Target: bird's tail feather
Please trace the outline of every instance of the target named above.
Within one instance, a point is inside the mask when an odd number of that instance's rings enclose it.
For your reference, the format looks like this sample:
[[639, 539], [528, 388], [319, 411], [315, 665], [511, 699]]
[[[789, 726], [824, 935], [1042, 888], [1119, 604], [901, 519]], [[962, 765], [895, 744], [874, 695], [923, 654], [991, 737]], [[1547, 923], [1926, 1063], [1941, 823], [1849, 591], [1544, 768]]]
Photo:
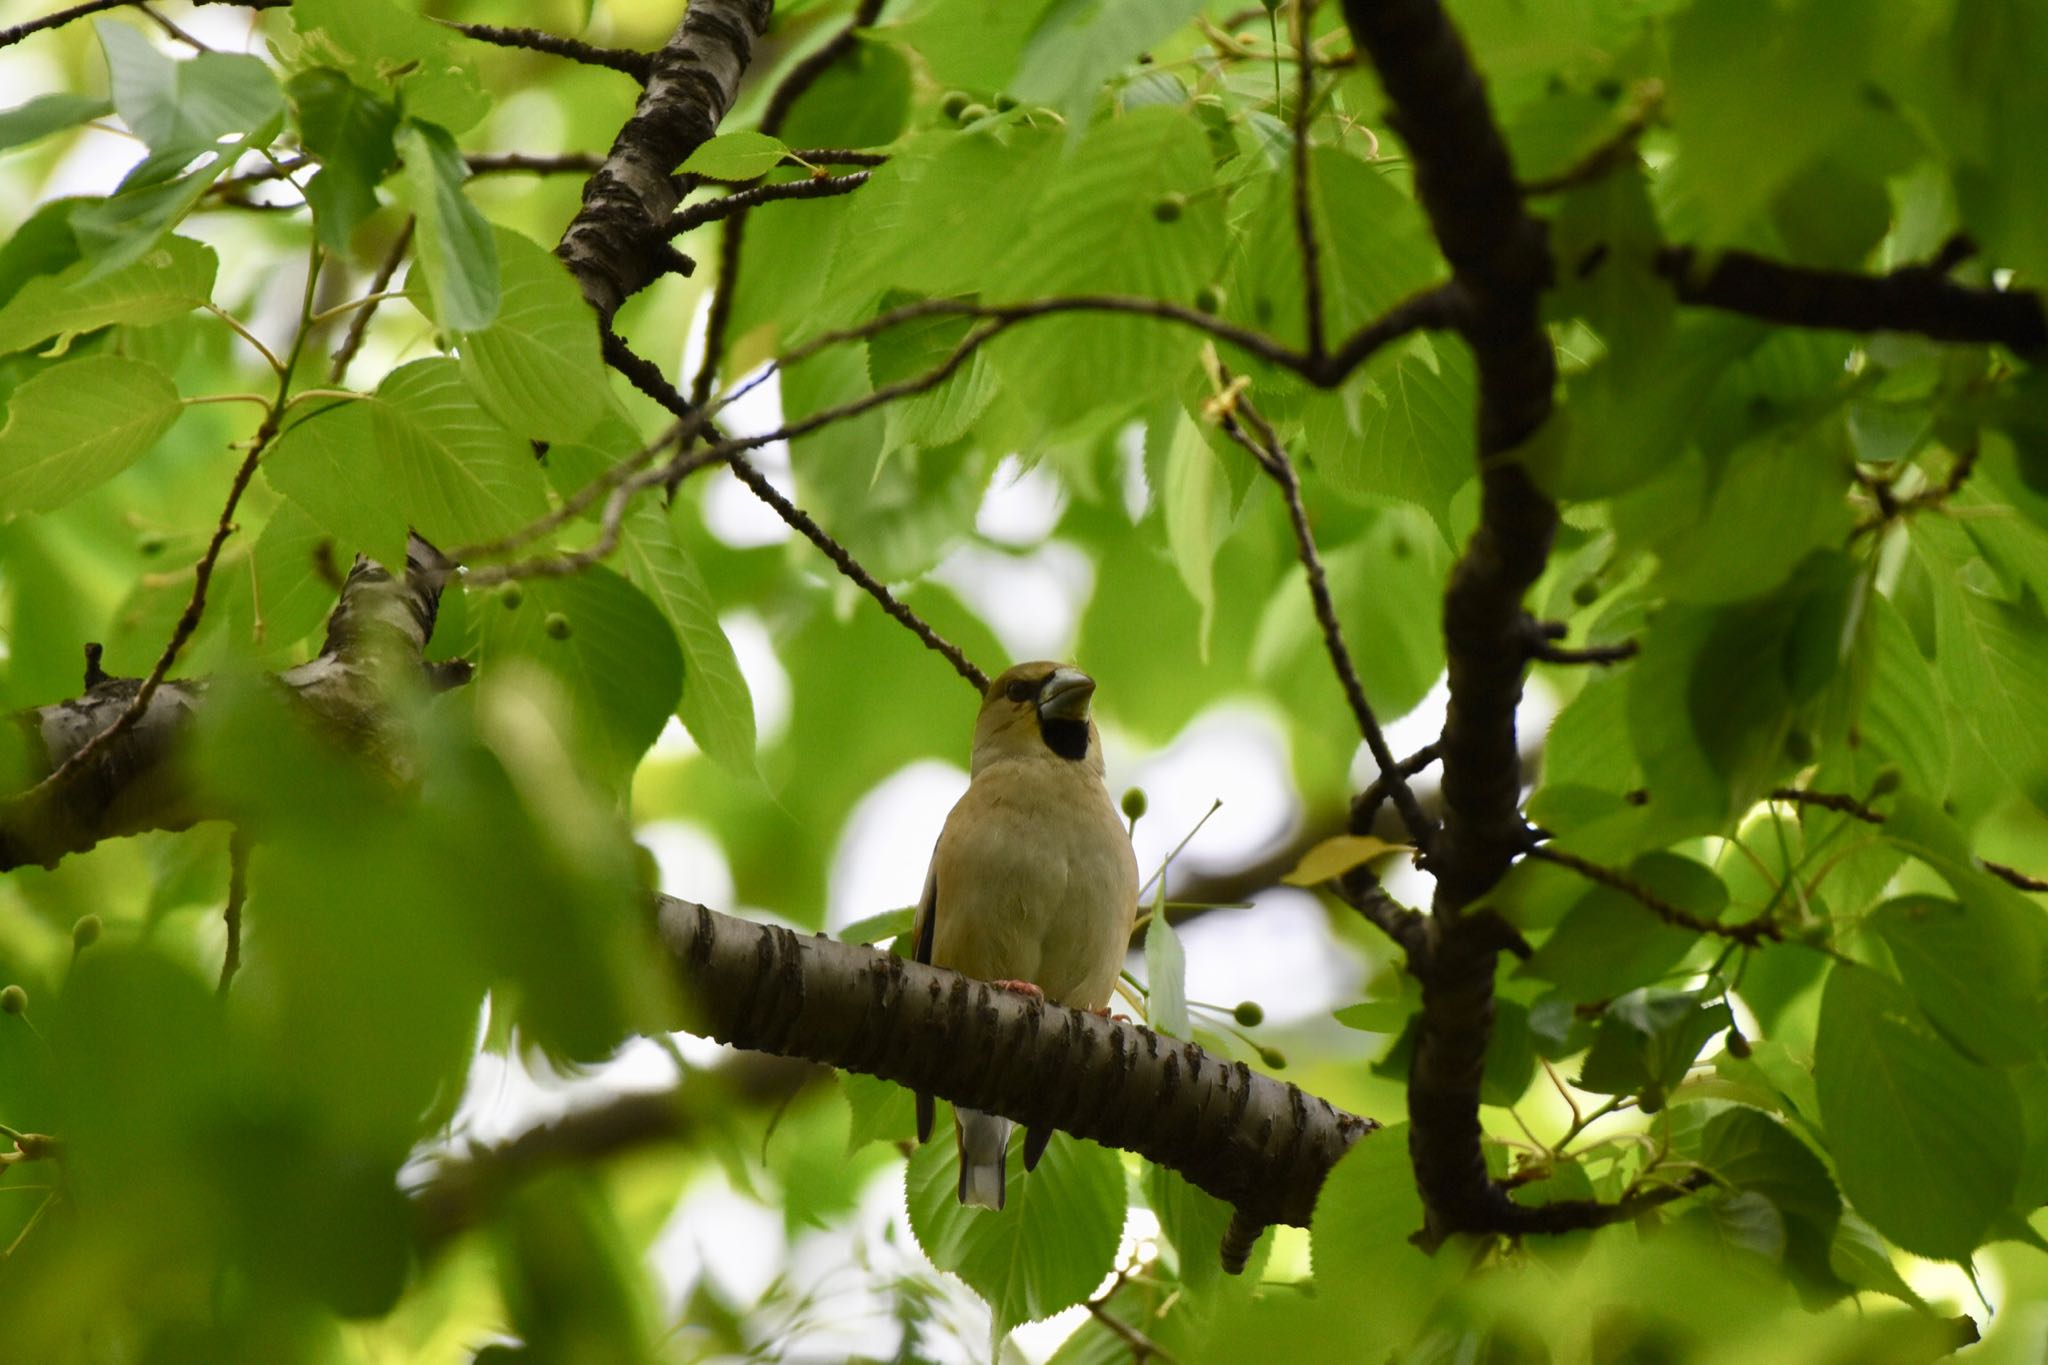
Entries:
[[999, 1210], [1003, 1207], [1006, 1178], [1006, 1153], [1013, 1122], [1006, 1118], [956, 1106], [956, 1127], [959, 1152], [958, 1198], [963, 1205]]

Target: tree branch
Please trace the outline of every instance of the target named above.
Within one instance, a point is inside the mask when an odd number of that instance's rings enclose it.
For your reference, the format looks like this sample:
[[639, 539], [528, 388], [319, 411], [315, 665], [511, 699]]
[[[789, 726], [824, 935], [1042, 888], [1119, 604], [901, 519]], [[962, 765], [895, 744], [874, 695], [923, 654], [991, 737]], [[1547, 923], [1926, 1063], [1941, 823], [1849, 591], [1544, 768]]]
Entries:
[[1654, 259], [1657, 272], [1671, 282], [1681, 302], [1716, 308], [1779, 324], [1863, 333], [1885, 331], [1913, 333], [1937, 340], [2002, 344], [2025, 355], [2048, 347], [2048, 315], [2037, 292], [1961, 285], [1947, 278], [1945, 261], [1907, 266], [1879, 275], [1785, 265], [1743, 250], [1709, 252], [1682, 245], [1662, 248]]
[[1367, 697], [1345, 640], [1302, 496], [1299, 475], [1275, 435], [1244, 394], [1233, 397], [1231, 406], [1255, 427], [1257, 439], [1247, 435], [1229, 408], [1221, 414], [1222, 430], [1247, 451], [1281, 490], [1316, 616], [1333, 667], [1362, 736], [1378, 767], [1387, 790], [1415, 844], [1427, 854], [1437, 829], [1421, 809], [1389, 747]]
[[706, 223], [744, 213], [760, 203], [782, 200], [821, 198], [846, 194], [867, 182], [870, 173], [864, 171], [842, 176], [815, 178], [766, 184], [686, 207], [672, 216], [665, 229], [670, 237], [678, 236]]
[[1306, 1226], [1325, 1175], [1351, 1144], [1379, 1126], [1301, 1090], [1140, 1026], [1044, 1002], [886, 953], [725, 916], [689, 902], [661, 898], [660, 929], [692, 1002], [686, 1028], [719, 1041], [874, 1075], [1033, 1126], [1050, 1126], [1152, 1159], [1258, 1220]]
[[[688, 397], [691, 403], [699, 406], [709, 399], [722, 360], [743, 251], [748, 214], [743, 210], [728, 220], [721, 239], [706, 325], [705, 348], [697, 373], [692, 377]], [[819, 48], [795, 64], [771, 94], [758, 129], [769, 137], [778, 135], [799, 98], [857, 42], [858, 30], [876, 22], [884, 0], [861, 0], [849, 22]]]
[[51, 14], [0, 30], [0, 49], [15, 45], [35, 33], [61, 27], [78, 19], [108, 10], [139, 4], [142, 0], [84, 0], [84, 2]]
[[668, 42], [654, 55], [650, 73], [633, 115], [621, 129], [602, 167], [586, 182], [582, 207], [556, 247], [606, 327], [624, 300], [669, 269], [668, 245], [661, 229], [675, 209], [679, 196], [673, 172], [690, 153], [713, 135], [736, 94], [738, 82], [769, 19], [772, 0], [694, 0]]
[[598, 47], [581, 41], [529, 28], [509, 28], [483, 24], [437, 20], [473, 39], [490, 44], [535, 51], [621, 72], [644, 84], [648, 82], [654, 66], [654, 57], [637, 51]]
[[1781, 928], [1767, 911], [1752, 918], [1730, 923], [1702, 918], [1673, 904], [1625, 873], [1548, 844], [1529, 848], [1527, 856], [1569, 869], [1590, 881], [1620, 892], [1635, 900], [1668, 924], [1702, 934], [1722, 937], [1747, 947], [1755, 947], [1764, 940], [1778, 941], [1783, 937]]
[[[203, 820], [244, 814], [210, 807], [183, 769], [184, 748], [211, 687], [204, 679], [172, 681], [158, 687], [125, 730], [109, 738], [117, 717], [129, 713], [141, 688], [139, 679], [110, 677], [93, 668], [81, 696], [15, 715], [10, 721], [24, 734], [31, 770], [51, 771], [73, 762], [74, 779], [62, 785], [43, 783], [0, 802], [0, 872], [33, 863], [47, 866], [108, 839], [151, 830], [179, 830]], [[386, 766], [403, 768], [404, 760], [384, 740], [391, 721], [384, 698], [385, 672], [395, 666], [420, 667], [436, 615], [443, 580], [454, 566], [417, 536], [411, 538], [403, 582], [372, 561], [358, 557], [343, 586], [319, 656], [279, 675], [277, 680], [324, 733], [349, 736]]]
[[1516, 1208], [1487, 1173], [1477, 1109], [1492, 1021], [1495, 964], [1504, 940], [1492, 916], [1466, 916], [1463, 910], [1494, 885], [1529, 841], [1520, 810], [1521, 771], [1515, 720], [1526, 664], [1523, 599], [1545, 566], [1559, 515], [1515, 454], [1550, 416], [1557, 363], [1537, 305], [1552, 276], [1543, 225], [1526, 212], [1507, 149], [1470, 56], [1437, 0], [1343, 0], [1348, 26], [1377, 71], [1392, 104], [1389, 120], [1410, 148], [1419, 199], [1463, 297], [1457, 324], [1474, 357], [1478, 378], [1479, 523], [1452, 572], [1443, 613], [1450, 702], [1440, 741], [1446, 815], [1430, 859], [1437, 883], [1432, 916], [1408, 945], [1410, 965], [1422, 986], [1423, 1010], [1409, 1081], [1410, 1151], [1427, 1218], [1423, 1239], [1433, 1245], [1454, 1232], [1505, 1229]]

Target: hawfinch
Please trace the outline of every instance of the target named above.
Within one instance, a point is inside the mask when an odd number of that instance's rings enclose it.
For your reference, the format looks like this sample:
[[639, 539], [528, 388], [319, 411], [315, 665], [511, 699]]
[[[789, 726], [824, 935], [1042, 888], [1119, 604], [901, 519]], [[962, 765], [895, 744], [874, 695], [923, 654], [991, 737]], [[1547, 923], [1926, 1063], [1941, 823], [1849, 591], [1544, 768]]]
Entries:
[[[969, 789], [950, 812], [938, 840], [913, 928], [916, 959], [1070, 1006], [1099, 1011], [1106, 1007], [1120, 972], [1135, 917], [1138, 869], [1128, 833], [1105, 785], [1101, 742], [1089, 710], [1096, 682], [1075, 668], [1042, 661], [1014, 666], [990, 683], [975, 724]], [[956, 1106], [960, 1202], [997, 1210], [1003, 1206], [1010, 1119]], [[1025, 1169], [1034, 1167], [1051, 1135], [1047, 1130], [1026, 1133]], [[928, 1140], [933, 1123], [933, 1098], [917, 1095], [918, 1140]]]

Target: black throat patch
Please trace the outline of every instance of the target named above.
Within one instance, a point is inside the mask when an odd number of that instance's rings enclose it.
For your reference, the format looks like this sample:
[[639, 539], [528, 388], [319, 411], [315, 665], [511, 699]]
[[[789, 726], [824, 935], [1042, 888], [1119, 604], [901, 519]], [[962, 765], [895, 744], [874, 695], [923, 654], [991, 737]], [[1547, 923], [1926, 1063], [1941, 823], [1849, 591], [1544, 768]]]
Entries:
[[1048, 748], [1061, 757], [1070, 760], [1079, 761], [1085, 757], [1088, 749], [1088, 724], [1084, 721], [1068, 718], [1048, 718], [1042, 715], [1039, 719], [1042, 736]]

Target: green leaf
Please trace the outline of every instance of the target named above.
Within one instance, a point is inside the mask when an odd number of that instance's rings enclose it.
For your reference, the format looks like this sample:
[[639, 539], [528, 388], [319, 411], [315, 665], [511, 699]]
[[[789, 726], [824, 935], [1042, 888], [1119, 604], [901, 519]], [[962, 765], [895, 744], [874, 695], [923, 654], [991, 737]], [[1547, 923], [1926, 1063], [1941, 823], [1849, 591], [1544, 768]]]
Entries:
[[394, 143], [404, 161], [408, 197], [418, 222], [417, 248], [431, 288], [438, 322], [454, 330], [475, 331], [493, 322], [500, 305], [498, 260], [493, 229], [462, 191], [468, 172], [461, 153], [450, 135], [440, 127], [410, 117], [401, 126]]
[[181, 167], [193, 159], [184, 151], [147, 159], [126, 177], [119, 192], [102, 200], [83, 203], [70, 214], [70, 224], [82, 252], [94, 263], [81, 280], [88, 281], [113, 273], [153, 252], [165, 232], [188, 214], [214, 182], [250, 147], [264, 145], [278, 126], [273, 122], [252, 139], [206, 151], [192, 170], [169, 179], [159, 177], [166, 167]]
[[1722, 1185], [1764, 1196], [1783, 1214], [1786, 1230], [1786, 1257], [1793, 1266], [1819, 1283], [1830, 1277], [1829, 1254], [1843, 1210], [1840, 1197], [1821, 1159], [1785, 1126], [1752, 1108], [1730, 1107], [1708, 1121], [1701, 1140], [1700, 1162]]
[[206, 52], [179, 62], [158, 51], [139, 31], [127, 25], [103, 19], [94, 22], [108, 62], [113, 106], [127, 125], [156, 153], [189, 156], [234, 133], [247, 137], [282, 113], [284, 103], [271, 67], [253, 55]]
[[1376, 355], [1366, 368], [1364, 386], [1348, 385], [1336, 393], [1313, 393], [1305, 403], [1304, 418], [1312, 469], [1343, 493], [1373, 501], [1397, 499], [1419, 504], [1448, 536], [1451, 496], [1475, 475], [1475, 374], [1468, 349], [1454, 342], [1438, 345], [1423, 337]]
[[2048, 619], [2037, 602], [2007, 603], [1974, 590], [1955, 573], [1940, 576], [1935, 583], [1938, 640], [1936, 658], [1951, 703], [2006, 778], [2039, 807], [2048, 810], [2048, 717], [2029, 701], [2033, 687], [2048, 673]]
[[[978, 349], [938, 386], [891, 403], [885, 411], [885, 452], [906, 445], [941, 447], [962, 439], [995, 396], [997, 383], [984, 351]], [[935, 316], [913, 319], [874, 336], [867, 341], [869, 380], [876, 389], [925, 375], [945, 362], [974, 324], [965, 317]], [[913, 301], [915, 296], [894, 291], [884, 296], [878, 311], [886, 312]]]
[[384, 564], [401, 562], [408, 528], [407, 511], [392, 497], [370, 403], [344, 400], [305, 413], [286, 427], [260, 464], [266, 481], [305, 512], [334, 541], [336, 564], [347, 565], [358, 551]]
[[[1653, 983], [1681, 961], [1700, 937], [1696, 931], [1667, 923], [1633, 897], [1612, 887], [1594, 886], [1583, 895], [1533, 956], [1516, 973], [1551, 981], [1581, 1001], [1607, 1000], [1628, 990]], [[1728, 892], [1714, 872], [1688, 858], [1665, 852], [1651, 852], [1636, 859], [1627, 870], [1631, 878], [1676, 907], [1709, 922], [1718, 918], [1728, 901]]]
[[1480, 1090], [1481, 1103], [1509, 1107], [1520, 1101], [1534, 1078], [1536, 1055], [1529, 1025], [1529, 1009], [1519, 1001], [1499, 997], [1495, 1003], [1495, 1013]]
[[1844, 1210], [1829, 1254], [1830, 1266], [1834, 1273], [1858, 1289], [1887, 1294], [1928, 1313], [1934, 1311], [1919, 1294], [1911, 1288], [1897, 1269], [1892, 1248], [1886, 1245], [1880, 1234], [1853, 1211]]
[[[1310, 156], [1311, 212], [1321, 250], [1319, 254], [1328, 341], [1332, 347], [1405, 296], [1439, 280], [1447, 270], [1433, 246], [1418, 206], [1377, 167], [1333, 148], [1316, 147]], [[1296, 227], [1291, 172], [1283, 168], [1261, 175], [1250, 192], [1254, 197], [1235, 280], [1226, 300], [1225, 316], [1299, 346], [1305, 345], [1304, 275]]]
[[1185, 23], [1202, 8], [1200, 0], [1126, 0], [1122, 3], [1102, 4], [1095, 0], [1056, 0], [1040, 16], [1022, 55], [1010, 90], [1022, 102], [1051, 105], [1072, 119], [1083, 118], [1105, 80], [1134, 62], [1141, 53]]
[[1732, 1014], [1725, 1003], [1710, 1003], [1699, 993], [1640, 988], [1612, 1001], [1596, 1022], [1594, 1042], [1584, 1062], [1579, 1087], [1606, 1094], [1630, 1094], [1654, 1085], [1667, 1093], [1676, 1088], [1708, 1039], [1732, 1023]]
[[500, 274], [498, 311], [487, 327], [459, 332], [459, 355], [463, 373], [487, 408], [507, 427], [533, 440], [572, 441], [584, 436], [606, 408], [611, 390], [599, 352], [595, 315], [560, 259], [519, 233], [500, 227], [493, 231]]
[[1672, 36], [1671, 115], [1681, 150], [1674, 167], [1711, 241], [1723, 242], [1759, 212], [1791, 177], [1831, 144], [1857, 112], [1881, 12], [1878, 7], [1811, 0], [1786, 6], [1767, 0], [1730, 0], [1691, 8], [1678, 17]]
[[1867, 921], [1888, 946], [1904, 984], [1931, 1023], [1966, 1056], [1996, 1066], [2034, 1061], [2041, 1053], [2043, 1016], [2039, 999], [2039, 941], [2028, 932], [2033, 926], [2004, 922], [1996, 902], [1965, 903], [1933, 896], [1902, 896], [1886, 902]]
[[1460, 1273], [1443, 1258], [1426, 1255], [1410, 1239], [1425, 1223], [1408, 1153], [1409, 1125], [1401, 1122], [1367, 1135], [1354, 1144], [1331, 1171], [1318, 1198], [1311, 1226], [1312, 1267], [1316, 1283], [1337, 1294], [1343, 1286], [1372, 1286], [1376, 1310], [1366, 1315], [1346, 1315], [1353, 1336], [1348, 1345], [1358, 1359], [1376, 1359], [1395, 1343], [1406, 1342], [1435, 1306], [1438, 1295], [1455, 1282]]
[[934, 1266], [956, 1275], [990, 1305], [999, 1337], [1020, 1323], [1040, 1320], [1084, 1300], [1112, 1269], [1126, 1211], [1125, 1179], [1116, 1152], [1056, 1132], [1036, 1170], [1027, 1174], [1013, 1151], [1003, 1209], [996, 1212], [959, 1205], [957, 1143], [942, 1132], [911, 1156], [906, 1172], [907, 1204], [912, 1231]]
[[353, 229], [379, 206], [374, 190], [397, 159], [398, 107], [353, 83], [344, 72], [329, 66], [299, 73], [286, 88], [305, 146], [319, 158], [322, 166], [306, 186], [305, 194], [314, 211], [321, 241], [331, 251], [346, 251]]
[[842, 1071], [836, 1074], [851, 1111], [847, 1148], [849, 1154], [875, 1141], [906, 1142], [915, 1138], [914, 1098], [911, 1091], [897, 1084], [860, 1073]]
[[[1050, 173], [1038, 206], [1019, 221], [1014, 212], [994, 225], [1011, 249], [990, 274], [967, 285], [987, 291], [994, 280], [1005, 298], [1100, 292], [1191, 302], [1201, 284], [1213, 279], [1224, 248], [1223, 204], [1215, 191], [1207, 150], [1198, 129], [1175, 111], [1151, 107], [1093, 127]], [[1049, 317], [993, 344], [997, 366], [1013, 392], [1028, 394], [1047, 425], [1078, 418], [1100, 407], [1133, 411], [1171, 390], [1196, 363], [1201, 341], [1191, 330], [1153, 319], [1105, 314]], [[921, 228], [925, 241], [938, 234], [939, 224]]]
[[66, 361], [35, 374], [15, 389], [8, 403], [6, 425], [0, 429], [0, 508], [9, 514], [48, 511], [61, 506], [120, 473], [150, 451], [183, 412], [172, 378], [151, 363], [114, 355], [93, 355]]
[[1174, 410], [1170, 435], [1156, 422], [1148, 432], [1148, 441], [1165, 441], [1161, 503], [1167, 541], [1177, 572], [1201, 611], [1197, 653], [1206, 660], [1216, 601], [1213, 567], [1218, 547], [1228, 532], [1231, 519], [1228, 484], [1217, 456], [1185, 413]]
[[572, 713], [580, 723], [595, 778], [613, 790], [622, 787], [675, 708], [684, 684], [684, 662], [673, 629], [643, 593], [608, 568], [592, 567], [569, 577], [534, 579], [524, 584], [526, 598], [516, 610], [481, 611], [480, 667], [490, 668], [516, 658], [532, 662], [562, 683]]
[[545, 482], [529, 447], [494, 420], [475, 402], [454, 360], [435, 358], [406, 364], [386, 376], [368, 403], [373, 423], [373, 439], [386, 475], [385, 498], [394, 500], [416, 529], [436, 544], [451, 547], [498, 537], [532, 522], [546, 511]]
[[717, 616], [717, 603], [673, 522], [645, 499], [624, 519], [618, 560], [625, 573], [660, 609], [672, 627], [683, 654], [687, 680], [676, 712], [694, 740], [713, 761], [733, 773], [752, 777], [756, 772], [756, 723], [751, 692]]
[[294, 0], [290, 18], [300, 37], [299, 64], [304, 67], [333, 66], [345, 72], [355, 84], [369, 91], [391, 90], [408, 117], [458, 133], [476, 124], [491, 108], [491, 100], [479, 87], [474, 73], [476, 48], [456, 49], [457, 38], [451, 30], [392, 0]]
[[[1160, 1227], [1175, 1252], [1179, 1280], [1199, 1293], [1225, 1283], [1218, 1252], [1233, 1216], [1233, 1206], [1197, 1187], [1169, 1168], [1147, 1163], [1144, 1176], [1144, 1200], [1159, 1219]], [[1245, 1276], [1257, 1277], [1259, 1260], [1266, 1253], [1264, 1249], [1255, 1252]], [[1268, 1238], [1263, 1248], [1271, 1247]]]
[[57, 274], [32, 276], [0, 311], [0, 352], [22, 350], [55, 336], [91, 331], [118, 322], [143, 327], [178, 316], [210, 300], [218, 260], [212, 248], [183, 237], [171, 236], [135, 262], [108, 273], [99, 273], [94, 263], [80, 262]]
[[1867, 603], [1854, 663], [1854, 674], [1861, 687], [1855, 727], [1861, 741], [1856, 774], [1866, 785], [1885, 764], [1896, 764], [1906, 789], [1937, 800], [1947, 793], [1951, 757], [1948, 727], [1934, 719], [1952, 713], [1937, 675], [1914, 642], [1910, 629], [1890, 599], [1874, 593]]
[[1168, 1036], [1185, 1039], [1191, 1037], [1186, 990], [1186, 958], [1178, 936], [1168, 921], [1163, 900], [1154, 906], [1146, 927], [1145, 946], [1147, 996], [1146, 1022], [1154, 1031]]
[[1852, 525], [1845, 472], [1851, 461], [1819, 448], [1807, 431], [1777, 431], [1745, 444], [1726, 459], [1703, 515], [1693, 524], [1676, 528], [1656, 546], [1661, 563], [1658, 584], [1672, 601], [1733, 602], [1774, 590], [1816, 548], [1845, 543]]
[[59, 131], [112, 112], [111, 102], [100, 97], [68, 92], [55, 92], [37, 97], [23, 104], [0, 112], [0, 151], [26, 145]]
[[1904, 990], [1869, 968], [1839, 962], [1831, 972], [1823, 997], [1813, 1066], [1821, 1111], [1844, 1193], [1863, 1217], [1902, 1248], [1932, 1259], [1966, 1260], [2013, 1198], [2024, 1140], [2018, 1103], [2010, 1079], [1961, 1056], [1928, 1028]]
[[[904, 131], [908, 117], [912, 86], [911, 67], [899, 48], [867, 33], [858, 33], [850, 51], [843, 52], [805, 91], [791, 110], [780, 134], [793, 147], [803, 148], [827, 146], [851, 148], [879, 147], [896, 142]], [[777, 12], [787, 17], [786, 6]]]
[[679, 173], [695, 175], [708, 180], [734, 182], [754, 180], [779, 165], [790, 149], [779, 139], [757, 131], [745, 130], [714, 136], [697, 147], [678, 168]]

